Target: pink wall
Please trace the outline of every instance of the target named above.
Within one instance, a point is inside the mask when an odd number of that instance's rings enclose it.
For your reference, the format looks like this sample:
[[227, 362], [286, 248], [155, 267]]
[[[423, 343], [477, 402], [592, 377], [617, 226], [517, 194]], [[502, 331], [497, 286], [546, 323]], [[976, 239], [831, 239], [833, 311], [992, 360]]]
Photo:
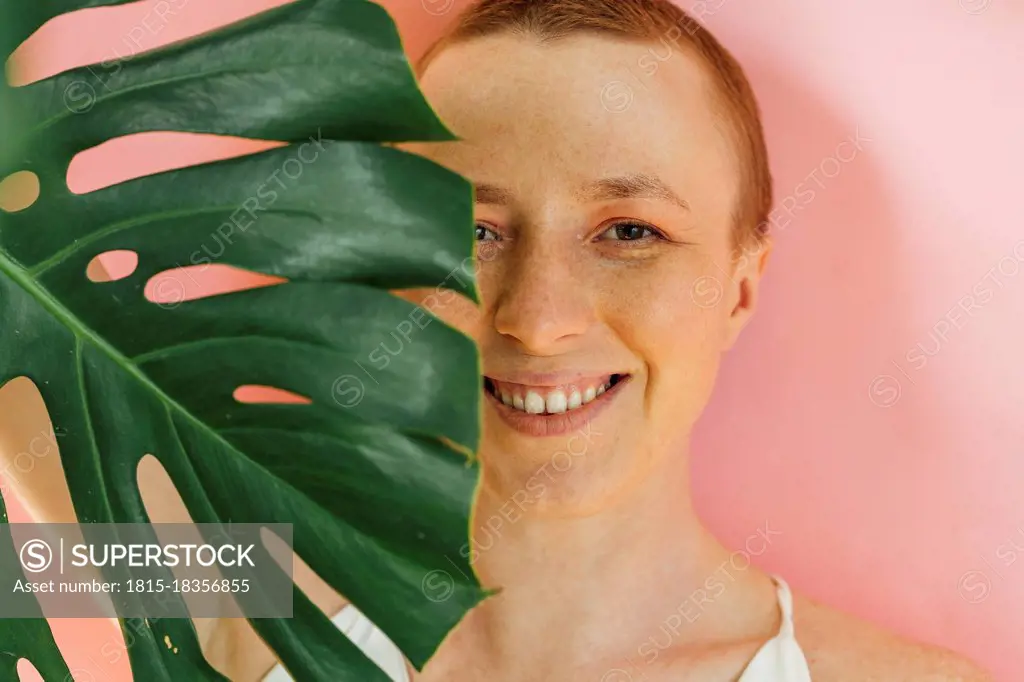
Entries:
[[[1019, 356], [1024, 328], [1024, 231], [1018, 213], [1024, 99], [1020, 70], [1024, 62], [1024, 7], [1019, 0], [866, 0], [836, 4], [801, 0], [686, 0], [748, 68], [763, 105], [778, 190], [777, 241], [761, 311], [727, 361], [716, 396], [700, 428], [694, 465], [698, 504], [709, 524], [725, 539], [737, 542], [765, 522], [781, 533], [762, 563], [815, 597], [913, 636], [949, 646], [986, 663], [1002, 681], [1024, 679], [1024, 662], [1017, 647], [1024, 623], [1024, 526], [1023, 385]], [[151, 1], [55, 21], [22, 48], [18, 78], [33, 80], [76, 65], [126, 56], [278, 3], [268, 0], [192, 0], [164, 21], [156, 18]], [[142, 174], [247, 150], [237, 141], [152, 135], [106, 146], [75, 163], [72, 188], [83, 191]], [[124, 658], [113, 666], [98, 651], [114, 632], [63, 621], [59, 635], [81, 682], [125, 679]], [[464, 0], [389, 0], [414, 54]], [[244, 285], [247, 280], [211, 270], [197, 275], [197, 288]], [[623, 64], [624, 87], [642, 87], [646, 71]], [[841, 144], [859, 132], [861, 150]]]

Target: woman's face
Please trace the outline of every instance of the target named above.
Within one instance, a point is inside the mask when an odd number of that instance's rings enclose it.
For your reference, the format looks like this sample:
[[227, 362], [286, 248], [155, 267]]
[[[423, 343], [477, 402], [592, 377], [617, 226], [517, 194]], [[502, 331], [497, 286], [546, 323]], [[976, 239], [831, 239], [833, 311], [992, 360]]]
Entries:
[[709, 398], [719, 362], [751, 312], [762, 259], [744, 258], [737, 269], [732, 250], [733, 214], [740, 192], [738, 161], [710, 93], [708, 80], [695, 58], [678, 49], [650, 75], [637, 64], [652, 48], [606, 36], [580, 35], [543, 45], [532, 37], [506, 34], [472, 40], [446, 49], [428, 66], [420, 82], [428, 99], [461, 141], [404, 146], [461, 174], [475, 184], [480, 308], [462, 299], [431, 310], [478, 341], [485, 375], [483, 459], [486, 485], [523, 512], [590, 513], [638, 486], [665, 457], [683, 458], [687, 435]]

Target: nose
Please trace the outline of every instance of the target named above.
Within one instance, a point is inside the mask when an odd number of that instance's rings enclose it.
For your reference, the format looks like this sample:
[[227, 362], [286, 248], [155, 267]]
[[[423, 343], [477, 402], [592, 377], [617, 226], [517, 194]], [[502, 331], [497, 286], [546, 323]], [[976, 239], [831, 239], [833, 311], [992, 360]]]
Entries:
[[566, 350], [583, 336], [595, 318], [590, 292], [578, 278], [574, 277], [571, 262], [556, 250], [538, 245], [510, 264], [501, 275], [497, 288], [493, 314], [495, 330], [503, 336], [516, 341], [524, 352], [536, 355], [554, 355]]

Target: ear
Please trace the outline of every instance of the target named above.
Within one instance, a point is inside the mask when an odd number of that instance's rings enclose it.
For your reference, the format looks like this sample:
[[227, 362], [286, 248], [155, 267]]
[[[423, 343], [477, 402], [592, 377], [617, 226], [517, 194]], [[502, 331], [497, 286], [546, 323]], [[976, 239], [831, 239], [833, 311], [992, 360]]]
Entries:
[[766, 234], [756, 243], [740, 247], [738, 256], [734, 261], [732, 280], [734, 284], [734, 305], [729, 314], [726, 336], [723, 351], [731, 349], [737, 340], [740, 334], [752, 317], [759, 299], [760, 284], [773, 247], [773, 240]]

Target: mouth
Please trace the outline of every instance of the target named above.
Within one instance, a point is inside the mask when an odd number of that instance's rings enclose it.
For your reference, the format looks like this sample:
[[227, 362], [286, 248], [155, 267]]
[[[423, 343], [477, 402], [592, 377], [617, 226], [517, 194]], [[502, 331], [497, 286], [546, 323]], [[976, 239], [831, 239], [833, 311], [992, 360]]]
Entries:
[[630, 374], [614, 373], [579, 379], [557, 385], [529, 385], [501, 381], [485, 376], [483, 383], [484, 392], [489, 398], [488, 403], [492, 405], [507, 424], [524, 434], [536, 436], [552, 436], [570, 432], [583, 427], [614, 400], [631, 378]]

